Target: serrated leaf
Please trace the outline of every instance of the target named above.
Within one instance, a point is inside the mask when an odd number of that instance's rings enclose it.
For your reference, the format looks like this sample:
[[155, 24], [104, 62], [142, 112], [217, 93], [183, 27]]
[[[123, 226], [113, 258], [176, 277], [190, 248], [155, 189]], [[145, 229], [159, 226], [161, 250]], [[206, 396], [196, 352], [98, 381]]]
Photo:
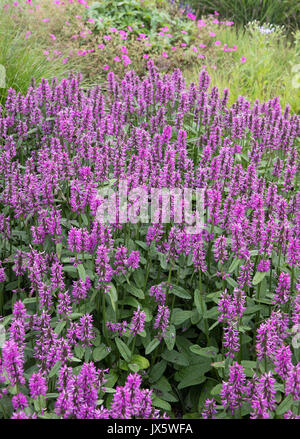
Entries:
[[176, 308], [173, 310], [172, 319], [172, 323], [175, 325], [179, 325], [181, 324], [190, 318], [192, 314], [192, 311], [185, 311], [178, 308]]
[[150, 365], [148, 359], [140, 355], [133, 355], [131, 359], [131, 363], [133, 364], [136, 363], [139, 367], [139, 369], [147, 369]]
[[190, 346], [190, 351], [197, 355], [208, 358], [212, 358], [216, 356], [218, 352], [218, 350], [217, 348], [213, 346], [202, 348], [198, 345], [195, 344], [195, 345]]
[[217, 384], [217, 385], [212, 388], [214, 389], [211, 389], [211, 395], [216, 396], [214, 395], [219, 395], [222, 388], [222, 384]]
[[284, 398], [282, 402], [279, 405], [276, 410], [276, 414], [279, 415], [281, 415], [287, 412], [291, 407], [294, 401], [293, 402], [293, 398], [291, 394], [290, 394], [285, 398]]
[[77, 270], [80, 278], [84, 283], [86, 280], [86, 272], [84, 267], [83, 264], [79, 264], [78, 266], [77, 264]]
[[140, 299], [144, 299], [145, 297], [143, 290], [132, 285], [128, 286], [127, 285], [126, 289], [129, 293], [136, 297]]
[[108, 284], [109, 288], [108, 292], [109, 298], [110, 296], [112, 306], [114, 311], [116, 311], [116, 304], [118, 300], [118, 296], [117, 291], [113, 283], [111, 282], [109, 283]]
[[191, 298], [191, 294], [183, 288], [177, 285], [172, 285], [170, 292], [180, 298], [190, 300]]
[[229, 273], [232, 273], [238, 266], [240, 262], [240, 259], [239, 258], [235, 258], [232, 262], [228, 270]]
[[173, 350], [175, 344], [176, 338], [176, 330], [174, 325], [170, 325], [169, 329], [168, 330], [165, 335], [164, 340], [169, 351]]
[[254, 286], [260, 283], [265, 277], [267, 273], [268, 272], [256, 272], [256, 273], [252, 281], [252, 283]]
[[153, 339], [147, 346], [145, 350], [145, 354], [147, 355], [151, 353], [160, 343], [160, 340], [156, 339]]
[[60, 334], [65, 326], [66, 326], [66, 321], [62, 321], [58, 323], [55, 328], [55, 332], [58, 334]]
[[192, 377], [192, 376], [184, 378], [177, 386], [179, 390], [182, 389], [192, 386], [197, 385], [203, 383], [206, 379], [206, 378], [203, 374], [202, 376], [196, 377]]
[[116, 338], [115, 341], [118, 349], [121, 355], [124, 359], [125, 361], [129, 363], [130, 361], [131, 353], [128, 347], [120, 338]]
[[61, 366], [61, 361], [57, 361], [52, 368], [49, 373], [49, 378], [53, 377], [56, 373], [57, 375], [57, 373]]
[[98, 362], [104, 359], [110, 353], [107, 349], [107, 347], [103, 344], [98, 347], [96, 347], [93, 351], [93, 358], [95, 362]]
[[169, 362], [174, 363], [181, 366], [187, 366], [189, 365], [189, 361], [185, 354], [174, 350], [172, 351], [165, 352], [162, 354], [162, 358]]
[[152, 405], [155, 407], [157, 407], [166, 411], [171, 411], [171, 405], [167, 402], [155, 396], [152, 400]]

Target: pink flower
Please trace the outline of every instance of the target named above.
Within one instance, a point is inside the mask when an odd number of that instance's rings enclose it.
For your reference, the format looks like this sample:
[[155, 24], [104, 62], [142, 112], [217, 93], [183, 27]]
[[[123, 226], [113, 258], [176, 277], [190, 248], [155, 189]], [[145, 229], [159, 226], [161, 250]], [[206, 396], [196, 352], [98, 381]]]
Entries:
[[115, 33], [119, 31], [114, 27], [112, 27], [108, 30], [113, 33]]
[[219, 46], [220, 44], [221, 46], [221, 41], [217, 40], [216, 42], [215, 40], [215, 45]]
[[68, 62], [68, 58], [67, 57], [63, 59], [62, 62], [64, 64], [66, 64]]
[[152, 47], [152, 43], [146, 42], [145, 41], [145, 45], [148, 47]]
[[170, 49], [174, 51], [178, 49], [174, 46], [175, 47], [173, 47]]
[[196, 55], [199, 57], [197, 58], [205, 59], [205, 55], [201, 54]]
[[184, 30], [181, 30], [182, 35], [183, 34], [187, 34], [188, 33]]
[[123, 54], [127, 54], [128, 52], [127, 48], [125, 46], [121, 46], [121, 51]]
[[216, 11], [214, 11], [215, 16], [216, 15], [221, 15]]
[[196, 18], [196, 16], [195, 15], [191, 13], [187, 13], [187, 17], [194, 21]]
[[237, 49], [237, 46], [235, 44], [232, 49], [234, 51], [238, 50]]
[[192, 49], [196, 54], [198, 51], [199, 50], [195, 47], [193, 47]]
[[186, 47], [188, 45], [185, 43], [181, 43], [180, 47], [181, 46], [182, 47]]
[[128, 26], [128, 29], [131, 33], [133, 30], [134, 29], [130, 26]]
[[83, 17], [79, 16], [76, 16], [77, 19], [81, 19]]
[[168, 37], [171, 38], [173, 37], [173, 35], [169, 33], [165, 35]]
[[226, 22], [225, 21], [225, 25], [230, 26], [234, 25], [234, 22], [228, 22], [230, 21]]
[[144, 59], [148, 59], [149, 57], [149, 55], [148, 54], [144, 54], [143, 57]]
[[70, 26], [70, 24], [67, 20], [65, 23], [65, 25]]
[[215, 37], [216, 35], [216, 33], [212, 32], [209, 33], [210, 37]]
[[49, 18], [45, 18], [41, 20], [44, 22], [48, 22], [51, 20]]
[[95, 20], [93, 18], [89, 18], [88, 21], [90, 23], [95, 23]]
[[103, 66], [104, 71], [105, 70], [109, 70], [110, 68], [110, 66], [106, 64]]
[[111, 40], [111, 36], [107, 35], [106, 34], [103, 38], [106, 40], [109, 40], [107, 41]]
[[215, 70], [217, 69], [216, 65], [212, 65], [211, 68]]
[[83, 32], [81, 32], [80, 35], [82, 38], [85, 38], [86, 36], [87, 35]]
[[27, 39], [31, 34], [30, 30], [29, 32], [28, 30], [25, 35], [25, 39]]
[[125, 67], [131, 64], [131, 59], [126, 55], [122, 55], [122, 57], [124, 64]]
[[44, 51], [43, 52], [44, 55], [49, 55], [49, 51], [46, 50]]
[[99, 44], [97, 47], [102, 50], [103, 49], [105, 49], [105, 45], [102, 43], [103, 44]]
[[166, 58], [168, 58], [168, 56], [166, 52], [162, 52], [162, 56]]
[[245, 63], [246, 61], [246, 57], [242, 56], [240, 60], [241, 63]]
[[199, 44], [199, 47], [204, 48], [206, 47], [206, 44]]
[[113, 60], [116, 62], [120, 62], [122, 60], [118, 57], [120, 56], [116, 56]]
[[217, 19], [215, 19], [211, 22], [214, 24], [218, 24], [219, 22], [219, 20]]
[[198, 28], [205, 27], [206, 25], [207, 24], [203, 21], [205, 20], [198, 20]]
[[51, 38], [54, 42], [56, 39], [55, 35], [51, 34], [50, 35]]

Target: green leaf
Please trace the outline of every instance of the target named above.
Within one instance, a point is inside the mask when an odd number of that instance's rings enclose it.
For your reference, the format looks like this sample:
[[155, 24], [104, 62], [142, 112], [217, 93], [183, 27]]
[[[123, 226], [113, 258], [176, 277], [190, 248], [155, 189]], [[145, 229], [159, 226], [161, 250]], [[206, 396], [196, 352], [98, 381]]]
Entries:
[[153, 366], [153, 367], [150, 374], [150, 382], [154, 383], [158, 381], [164, 373], [166, 369], [167, 365], [167, 363], [165, 360], [161, 360]]
[[117, 291], [113, 283], [111, 282], [109, 283], [108, 284], [109, 287], [108, 294], [111, 300], [112, 306], [114, 311], [116, 311], [116, 304], [118, 300], [118, 296]]
[[140, 355], [133, 355], [131, 359], [131, 364], [135, 364], [138, 365], [139, 369], [147, 369], [150, 365], [148, 359]]
[[177, 285], [172, 285], [172, 289], [169, 291], [173, 294], [183, 299], [191, 300], [191, 294], [183, 288]]
[[104, 344], [99, 345], [101, 346], [95, 348], [93, 351], [93, 358], [95, 362], [98, 362], [104, 359], [110, 352]]
[[76, 355], [79, 359], [83, 358], [84, 353], [85, 351], [83, 347], [79, 345], [76, 345], [74, 349]]
[[137, 373], [140, 369], [139, 365], [131, 363], [130, 364], [129, 362], [128, 367], [131, 371], [136, 373], [136, 371]]
[[179, 308], [175, 308], [173, 311], [172, 319], [172, 323], [175, 325], [179, 325], [181, 324], [190, 318], [192, 314], [192, 311], [186, 311], [182, 310]]
[[293, 403], [293, 399], [291, 394], [289, 394], [280, 404], [277, 408], [276, 410], [276, 414], [279, 415], [281, 415], [288, 411], [291, 407]]
[[128, 347], [120, 338], [116, 338], [115, 341], [118, 349], [121, 355], [124, 359], [125, 361], [129, 363], [130, 361], [131, 353]]
[[217, 361], [219, 362], [215, 362], [211, 364], [213, 366], [211, 367], [218, 368], [225, 368], [225, 361]]
[[229, 273], [232, 273], [238, 266], [240, 262], [240, 259], [239, 258], [235, 258], [232, 262], [228, 270]]
[[57, 243], [56, 246], [56, 252], [59, 259], [60, 259], [62, 250], [62, 243]]
[[152, 401], [152, 405], [155, 407], [157, 407], [166, 411], [171, 411], [171, 405], [167, 402], [155, 396]]
[[55, 332], [58, 334], [60, 334], [65, 326], [66, 325], [66, 321], [62, 321], [60, 322], [56, 325]]
[[79, 264], [77, 267], [78, 273], [80, 278], [84, 283], [86, 280], [86, 272], [84, 267], [83, 264]]
[[243, 360], [242, 359], [241, 364], [244, 368], [255, 369], [256, 369], [256, 362], [254, 361], [247, 360]]
[[133, 278], [135, 282], [138, 287], [139, 288], [143, 288], [145, 283], [145, 278], [144, 271], [142, 269], [138, 269], [133, 272]]
[[194, 293], [194, 299], [195, 305], [199, 314], [202, 316], [203, 314], [202, 302], [200, 301], [202, 300], [200, 290], [196, 289]]
[[165, 335], [164, 339], [167, 347], [169, 351], [173, 350], [175, 344], [176, 338], [176, 330], [174, 325], [170, 325], [169, 329], [168, 330]]
[[57, 361], [52, 368], [49, 373], [49, 378], [53, 377], [59, 370], [61, 366], [61, 361]]
[[259, 284], [265, 277], [267, 273], [268, 272], [256, 272], [256, 273], [252, 281], [252, 284], [255, 285]]
[[190, 376], [183, 379], [182, 379], [178, 385], [178, 389], [184, 389], [184, 388], [196, 385], [203, 383], [206, 379], [206, 378], [204, 375], [196, 377]]
[[230, 277], [226, 277], [226, 282], [234, 288], [237, 288], [238, 286], [237, 282], [233, 279]]
[[208, 358], [212, 358], [216, 356], [218, 352], [218, 348], [217, 348], [213, 346], [202, 348], [198, 345], [197, 344], [190, 346], [190, 351], [197, 355], [199, 355]]
[[189, 365], [189, 361], [185, 354], [184, 353], [180, 353], [177, 351], [173, 350], [173, 351], [164, 352], [162, 355], [162, 358], [169, 362], [174, 363], [181, 366], [187, 366]]
[[160, 343], [160, 340], [156, 339], [153, 339], [147, 346], [145, 350], [145, 354], [147, 355], [151, 353]]
[[217, 384], [211, 391], [211, 395], [216, 396], [214, 395], [219, 395], [222, 388], [222, 384]]
[[132, 285], [127, 285], [126, 287], [126, 291], [127, 291], [131, 294], [140, 299], [144, 299], [145, 297], [143, 290]]

